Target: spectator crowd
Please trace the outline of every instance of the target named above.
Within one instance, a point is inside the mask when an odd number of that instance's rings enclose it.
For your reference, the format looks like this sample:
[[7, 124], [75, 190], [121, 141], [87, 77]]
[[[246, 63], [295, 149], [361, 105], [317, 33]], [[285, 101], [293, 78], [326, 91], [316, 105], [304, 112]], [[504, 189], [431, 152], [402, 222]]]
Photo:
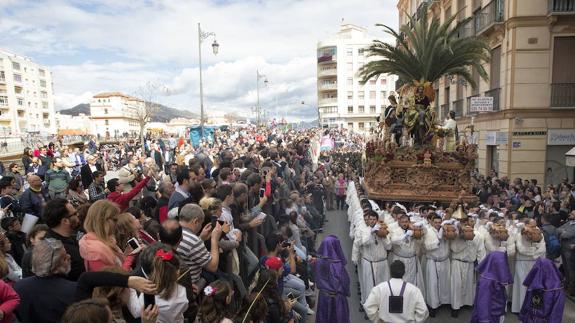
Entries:
[[315, 290], [313, 270], [316, 259], [316, 240], [326, 221], [326, 210], [345, 209], [347, 181], [355, 172], [341, 157], [335, 161], [326, 153], [314, 148], [321, 135], [330, 135], [344, 147], [340, 154], [349, 154], [355, 138], [340, 129], [321, 134], [316, 130], [289, 130], [272, 127], [216, 130], [215, 135], [195, 146], [182, 138], [154, 138], [147, 136], [144, 143], [126, 140], [117, 145], [100, 146], [93, 138], [79, 148], [66, 147], [57, 142], [24, 150], [21, 163], [11, 163], [4, 170], [0, 179], [1, 244], [0, 273], [0, 322], [134, 322], [305, 322], [314, 314]]

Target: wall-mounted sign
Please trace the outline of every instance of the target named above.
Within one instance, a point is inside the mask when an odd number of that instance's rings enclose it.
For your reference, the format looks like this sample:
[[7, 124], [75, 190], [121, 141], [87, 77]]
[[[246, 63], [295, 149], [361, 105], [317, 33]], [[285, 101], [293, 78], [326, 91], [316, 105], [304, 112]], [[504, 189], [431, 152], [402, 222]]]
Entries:
[[548, 129], [548, 145], [568, 145], [575, 146], [575, 129]]
[[547, 135], [547, 131], [515, 131], [517, 132], [513, 132], [513, 136], [542, 136]]
[[494, 98], [492, 97], [471, 97], [470, 102], [470, 112], [488, 112], [493, 111], [493, 106]]
[[508, 140], [508, 134], [507, 132], [493, 131], [489, 131], [487, 132], [486, 133], [486, 145], [502, 145], [507, 144]]
[[516, 149], [521, 147], [521, 142], [519, 141], [513, 141], [512, 146], [513, 149]]

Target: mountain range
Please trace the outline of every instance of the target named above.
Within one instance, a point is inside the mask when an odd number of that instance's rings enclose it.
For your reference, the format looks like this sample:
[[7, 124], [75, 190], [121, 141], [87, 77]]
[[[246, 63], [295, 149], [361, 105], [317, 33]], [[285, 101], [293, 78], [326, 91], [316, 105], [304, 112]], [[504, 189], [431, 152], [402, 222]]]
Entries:
[[[192, 112], [169, 107], [159, 104], [158, 105], [158, 110], [152, 118], [152, 122], [169, 122], [171, 119], [178, 118], [199, 119], [198, 115]], [[87, 103], [83, 103], [75, 106], [71, 108], [58, 111], [62, 114], [76, 116], [80, 114], [90, 115], [90, 105]]]

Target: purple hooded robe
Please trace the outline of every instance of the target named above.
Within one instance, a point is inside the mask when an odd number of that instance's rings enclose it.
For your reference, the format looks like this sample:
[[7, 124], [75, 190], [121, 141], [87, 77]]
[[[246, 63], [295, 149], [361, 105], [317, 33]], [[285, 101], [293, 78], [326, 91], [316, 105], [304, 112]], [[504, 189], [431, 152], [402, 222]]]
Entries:
[[490, 253], [481, 261], [476, 269], [478, 271], [479, 277], [476, 288], [476, 294], [470, 323], [499, 323], [501, 316], [505, 315], [507, 301], [506, 292], [506, 286], [514, 282], [509, 267], [507, 260], [507, 254], [499, 251], [494, 251]]
[[[527, 290], [519, 316], [520, 321], [526, 323], [534, 323], [538, 322], [553, 323], [560, 323], [562, 320], [566, 296], [563, 290], [561, 274], [552, 261], [546, 258], [540, 257], [535, 263], [522, 284], [527, 287]], [[539, 302], [540, 306], [533, 306]]]
[[319, 294], [316, 313], [316, 323], [350, 323], [350, 316], [347, 298], [350, 294], [350, 279], [345, 267], [347, 262], [344, 255], [339, 241], [337, 237], [333, 235], [325, 237], [320, 246], [317, 253], [317, 258], [314, 269], [314, 275], [316, 282], [316, 286], [319, 290]]

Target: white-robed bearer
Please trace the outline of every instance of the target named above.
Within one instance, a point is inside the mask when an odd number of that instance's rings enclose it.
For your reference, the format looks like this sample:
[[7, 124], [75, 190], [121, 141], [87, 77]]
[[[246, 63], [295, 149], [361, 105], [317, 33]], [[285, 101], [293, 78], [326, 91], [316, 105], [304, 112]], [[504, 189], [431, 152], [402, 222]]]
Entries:
[[485, 256], [485, 252], [484, 243], [482, 237], [474, 231], [473, 227], [466, 222], [460, 223], [459, 232], [459, 236], [452, 241], [450, 245], [451, 253], [451, 299], [452, 317], [458, 317], [459, 309], [463, 306], [472, 306], [474, 302], [476, 284], [475, 279], [475, 266], [476, 262], [481, 261]]
[[436, 311], [441, 305], [450, 304], [451, 300], [450, 298], [451, 272], [450, 249], [450, 240], [455, 238], [456, 232], [453, 224], [456, 220], [448, 220], [442, 221], [441, 217], [433, 213], [430, 218], [432, 233], [437, 235], [439, 241], [436, 248], [430, 250], [426, 248], [424, 269], [425, 277], [425, 299], [429, 309], [430, 316], [435, 317]]
[[520, 313], [527, 289], [522, 283], [525, 279], [539, 257], [545, 257], [546, 253], [546, 245], [543, 236], [534, 219], [529, 219], [524, 222], [524, 225], [519, 224], [518, 226], [519, 232], [515, 234], [515, 245], [516, 249], [515, 260], [515, 269], [512, 302], [512, 313]]
[[369, 318], [372, 322], [424, 322], [428, 316], [428, 312], [422, 292], [414, 285], [402, 279], [406, 270], [404, 263], [397, 260], [391, 264], [390, 269], [391, 279], [378, 285], [372, 289], [364, 305], [366, 313]]
[[388, 235], [387, 227], [383, 221], [380, 222], [377, 212], [370, 210], [366, 212], [367, 217], [368, 228], [362, 232], [362, 236], [357, 238], [360, 238], [361, 254], [359, 261], [362, 275], [360, 277], [365, 292], [362, 296], [362, 303], [365, 301], [370, 290], [382, 282], [389, 280], [389, 267], [387, 259], [388, 255], [387, 251], [391, 249], [391, 241]]
[[420, 290], [424, 291], [425, 287], [423, 277], [423, 272], [418, 255], [418, 251], [421, 250], [423, 242], [421, 239], [425, 233], [424, 223], [411, 223], [407, 214], [403, 213], [398, 218], [399, 227], [400, 227], [399, 233], [394, 232], [393, 236], [391, 238], [392, 247], [391, 252], [392, 252], [391, 259], [392, 261], [399, 260], [403, 262], [406, 268], [405, 281], [409, 282], [417, 286]]

